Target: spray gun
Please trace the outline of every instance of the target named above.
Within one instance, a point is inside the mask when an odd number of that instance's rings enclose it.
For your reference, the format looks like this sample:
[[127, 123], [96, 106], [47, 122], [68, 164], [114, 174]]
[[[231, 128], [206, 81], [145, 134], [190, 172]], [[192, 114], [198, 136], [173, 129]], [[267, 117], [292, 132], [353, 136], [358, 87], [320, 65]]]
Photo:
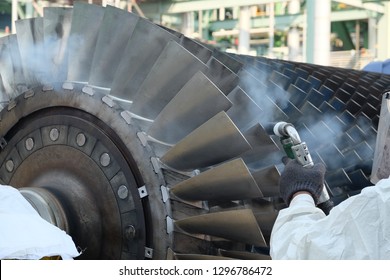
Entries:
[[[273, 133], [280, 138], [281, 143], [285, 152], [288, 157], [292, 159], [296, 159], [303, 167], [307, 168], [311, 168], [314, 164], [310, 154], [307, 146], [305, 142], [302, 142], [298, 133], [294, 126], [290, 123], [282, 122], [277, 122], [273, 127]], [[324, 184], [324, 186], [317, 206], [318, 207], [323, 210], [326, 215], [328, 215], [330, 210], [334, 207], [333, 202], [330, 198], [327, 190]]]

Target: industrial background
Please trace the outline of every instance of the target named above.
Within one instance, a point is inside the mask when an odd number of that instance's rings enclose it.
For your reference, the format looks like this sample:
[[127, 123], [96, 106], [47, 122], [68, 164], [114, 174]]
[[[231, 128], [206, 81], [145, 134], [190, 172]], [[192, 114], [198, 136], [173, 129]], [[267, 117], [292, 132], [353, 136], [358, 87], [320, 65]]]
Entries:
[[[224, 51], [245, 54], [342, 67], [360, 69], [370, 62], [376, 60], [384, 60], [390, 57], [389, 21], [390, 7], [387, 1], [364, 0], [322, 1], [279, 0], [271, 1], [264, 0], [220, 1], [187, 1], [183, 0], [169, 1], [101, 0], [85, 0], [84, 2], [93, 3], [99, 5], [111, 5], [133, 12], [150, 19], [154, 22], [178, 31], [189, 37], [204, 42]], [[21, 19], [42, 16], [44, 7], [69, 6], [73, 4], [73, 0], [2, 0], [0, 4], [0, 34], [12, 32], [14, 19]], [[315, 55], [316, 50], [321, 44], [323, 49], [320, 55]], [[314, 20], [322, 22], [322, 27], [317, 24], [314, 30]], [[320, 14], [320, 18], [316, 15], [316, 11]], [[326, 9], [330, 4], [332, 9]]]
[[368, 72], [361, 69], [373, 62], [383, 62], [390, 57], [390, 3], [386, 1], [309, 1], [202, 0], [194, 1], [68, 1], [1, 0], [0, 5], [0, 83], [0, 182], [17, 188], [44, 218], [69, 233], [83, 252], [80, 259], [269, 259], [269, 241], [272, 227], [279, 210], [287, 207], [279, 197], [278, 184], [284, 153], [278, 137], [269, 133], [269, 127], [280, 120], [293, 123], [311, 151], [314, 162], [322, 162], [327, 166], [326, 186], [333, 202], [337, 204], [371, 184], [381, 106], [384, 94], [389, 90], [390, 78], [384, 71]]

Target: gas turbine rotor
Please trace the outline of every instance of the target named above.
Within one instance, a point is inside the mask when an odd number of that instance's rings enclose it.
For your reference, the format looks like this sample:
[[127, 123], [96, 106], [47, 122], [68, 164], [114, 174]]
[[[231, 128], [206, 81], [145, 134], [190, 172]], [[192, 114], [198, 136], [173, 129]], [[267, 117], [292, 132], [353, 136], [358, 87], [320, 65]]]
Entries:
[[269, 259], [268, 246], [273, 223], [279, 210], [285, 207], [278, 196], [278, 183], [283, 153], [278, 140], [267, 134], [265, 128], [270, 122], [285, 121], [293, 123], [312, 151], [313, 160], [325, 162], [328, 170], [327, 184], [336, 204], [367, 185], [379, 112], [380, 96], [390, 80], [388, 76], [364, 72], [223, 53], [120, 9], [78, 3], [72, 8], [45, 8], [44, 17], [18, 21], [16, 35], [0, 38], [0, 85], [2, 109], [0, 123], [0, 180], [18, 189], [44, 218], [68, 232], [83, 251], [82, 259], [227, 259]]

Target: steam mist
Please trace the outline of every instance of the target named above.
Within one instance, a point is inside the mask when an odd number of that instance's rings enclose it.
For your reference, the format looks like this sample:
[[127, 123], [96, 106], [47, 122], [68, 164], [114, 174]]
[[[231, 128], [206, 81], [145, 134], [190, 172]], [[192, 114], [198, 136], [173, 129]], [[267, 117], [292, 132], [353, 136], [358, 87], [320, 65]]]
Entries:
[[[253, 66], [245, 69], [248, 73], [241, 79], [241, 86], [264, 112], [256, 118], [264, 128], [280, 121], [291, 122], [296, 128], [302, 140], [306, 142], [315, 163], [322, 162], [326, 165], [328, 175], [342, 172], [346, 174], [359, 175], [360, 177], [346, 178], [345, 182], [349, 180], [351, 185], [356, 184], [369, 184], [367, 178], [371, 171], [376, 139], [376, 124], [360, 110], [354, 116], [345, 108], [335, 108], [328, 103], [336, 97], [337, 91], [328, 99], [314, 91], [307, 89], [305, 97], [294, 96], [295, 91], [291, 90], [292, 80], [289, 86], [285, 80], [274, 79], [272, 74], [277, 70], [265, 72]], [[282, 150], [277, 156], [267, 158], [270, 164], [279, 164], [284, 155]], [[348, 75], [348, 71], [353, 72], [353, 70], [339, 69]], [[309, 100], [316, 104], [320, 104], [318, 107], [312, 104]], [[252, 74], [264, 74], [259, 77]], [[340, 83], [337, 87], [341, 87], [344, 83]], [[329, 110], [320, 110], [325, 108]]]

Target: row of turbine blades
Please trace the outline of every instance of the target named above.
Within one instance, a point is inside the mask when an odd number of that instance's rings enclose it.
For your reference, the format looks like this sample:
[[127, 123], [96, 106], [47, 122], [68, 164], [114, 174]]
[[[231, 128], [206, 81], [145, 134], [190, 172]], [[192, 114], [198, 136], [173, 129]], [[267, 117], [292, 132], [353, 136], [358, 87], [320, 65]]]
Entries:
[[[196, 236], [209, 236], [267, 248], [271, 228], [278, 210], [283, 207], [278, 198], [278, 183], [283, 153], [277, 138], [267, 134], [265, 128], [276, 121], [287, 121], [294, 124], [308, 145], [314, 159], [325, 163], [328, 170], [326, 182], [337, 203], [368, 184], [379, 113], [380, 97], [390, 81], [388, 76], [351, 70], [224, 53], [132, 14], [110, 6], [103, 7], [76, 2], [74, 8], [45, 8], [44, 17], [17, 21], [17, 35], [0, 38], [0, 81], [1, 101], [4, 106], [13, 98], [32, 86], [60, 81], [85, 84], [86, 88], [104, 92], [127, 110], [131, 120], [142, 128], [139, 134], [144, 143], [152, 147], [163, 168], [179, 175], [193, 173], [187, 178], [167, 185], [171, 199], [192, 205], [201, 201], [207, 210], [191, 215], [172, 214], [172, 230]], [[178, 257], [181, 253], [179, 248], [172, 254]]]

